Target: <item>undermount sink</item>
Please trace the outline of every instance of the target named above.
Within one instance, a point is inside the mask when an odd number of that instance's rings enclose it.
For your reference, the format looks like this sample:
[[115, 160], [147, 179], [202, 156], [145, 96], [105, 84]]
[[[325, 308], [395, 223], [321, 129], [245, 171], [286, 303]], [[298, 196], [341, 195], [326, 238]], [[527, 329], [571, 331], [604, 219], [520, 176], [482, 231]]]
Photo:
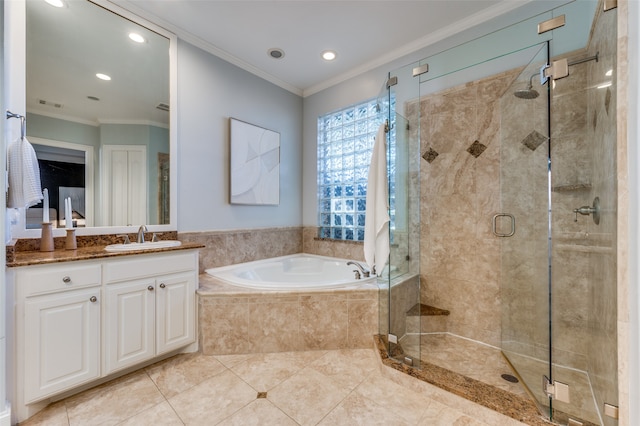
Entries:
[[181, 245], [181, 241], [175, 240], [163, 240], [154, 242], [134, 243], [125, 244], [121, 243], [117, 244], [112, 244], [105, 247], [105, 250], [109, 252], [121, 252], [141, 250], [159, 249], [164, 248], [176, 247]]

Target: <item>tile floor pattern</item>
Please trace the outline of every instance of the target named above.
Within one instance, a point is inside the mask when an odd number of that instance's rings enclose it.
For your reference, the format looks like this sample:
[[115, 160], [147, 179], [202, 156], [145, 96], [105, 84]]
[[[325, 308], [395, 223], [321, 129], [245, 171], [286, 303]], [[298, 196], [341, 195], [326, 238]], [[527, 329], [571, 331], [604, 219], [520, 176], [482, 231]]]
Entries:
[[[20, 425], [66, 425], [259, 425], [407, 425], [434, 426], [457, 425], [461, 426], [516, 425], [520, 423], [434, 387], [401, 386], [387, 374], [373, 350], [360, 349], [215, 356], [206, 356], [199, 353], [178, 355], [53, 404]], [[266, 398], [257, 396], [259, 392], [267, 392]]]

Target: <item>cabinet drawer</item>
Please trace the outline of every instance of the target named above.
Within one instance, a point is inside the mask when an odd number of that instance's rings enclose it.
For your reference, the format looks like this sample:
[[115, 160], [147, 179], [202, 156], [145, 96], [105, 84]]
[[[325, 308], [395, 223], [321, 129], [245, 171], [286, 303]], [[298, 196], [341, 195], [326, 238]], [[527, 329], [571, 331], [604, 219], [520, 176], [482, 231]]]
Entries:
[[104, 281], [106, 284], [162, 275], [170, 274], [188, 271], [197, 271], [197, 252], [191, 252], [189, 253], [175, 253], [164, 255], [148, 255], [132, 256], [128, 259], [124, 260], [113, 260], [105, 263], [104, 268]]
[[100, 285], [101, 283], [101, 268], [99, 264], [91, 264], [81, 265], [69, 263], [55, 265], [50, 265], [39, 267], [32, 267], [17, 272], [17, 282], [24, 286], [24, 295], [27, 297], [40, 294], [55, 292]]

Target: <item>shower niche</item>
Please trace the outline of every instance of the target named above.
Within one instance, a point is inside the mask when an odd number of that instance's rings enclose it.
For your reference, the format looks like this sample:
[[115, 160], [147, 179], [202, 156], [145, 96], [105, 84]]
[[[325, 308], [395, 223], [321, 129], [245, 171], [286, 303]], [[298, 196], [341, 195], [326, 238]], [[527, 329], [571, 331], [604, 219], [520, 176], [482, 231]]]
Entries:
[[[583, 424], [616, 425], [617, 388], [616, 291], [616, 50], [616, 9], [605, 12], [601, 1], [573, 2], [390, 72], [398, 83], [388, 87], [388, 97], [395, 102], [388, 115], [395, 121], [404, 120], [392, 168], [408, 170], [400, 182], [395, 183], [405, 197], [393, 207], [407, 219], [407, 242], [394, 248], [411, 259], [406, 277], [416, 277], [412, 284], [391, 275], [381, 297], [381, 334], [398, 340], [398, 346], [388, 343], [389, 356], [427, 372], [432, 365], [465, 378], [477, 394], [505, 393], [534, 405], [543, 416], [565, 425], [572, 419]], [[565, 15], [565, 26], [538, 34], [538, 23]], [[546, 68], [556, 61], [564, 61], [569, 75], [559, 79]]]

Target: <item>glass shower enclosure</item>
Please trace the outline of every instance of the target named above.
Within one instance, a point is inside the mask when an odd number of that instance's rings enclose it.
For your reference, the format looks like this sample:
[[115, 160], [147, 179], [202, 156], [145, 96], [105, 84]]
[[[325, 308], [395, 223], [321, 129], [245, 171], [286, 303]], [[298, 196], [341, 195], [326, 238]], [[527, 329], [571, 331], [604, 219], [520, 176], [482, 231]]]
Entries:
[[[443, 366], [462, 375], [533, 400], [546, 417], [565, 424], [571, 419], [589, 424], [616, 425], [618, 420], [609, 415], [617, 407], [616, 276], [616, 147], [615, 80], [616, 58], [616, 10], [604, 12], [602, 2], [588, 0], [570, 3], [391, 72], [388, 87], [388, 113], [394, 129], [395, 152], [389, 152], [390, 166], [395, 172], [393, 210], [391, 261], [381, 293], [381, 334], [388, 337], [389, 357], [417, 367], [429, 363]], [[566, 25], [540, 34], [536, 31], [538, 23], [563, 16]], [[493, 359], [520, 384], [505, 384], [487, 360]], [[569, 75], [559, 78], [554, 64], [564, 60]], [[474, 353], [476, 361], [464, 357]], [[472, 364], [482, 357], [483, 365]]]

